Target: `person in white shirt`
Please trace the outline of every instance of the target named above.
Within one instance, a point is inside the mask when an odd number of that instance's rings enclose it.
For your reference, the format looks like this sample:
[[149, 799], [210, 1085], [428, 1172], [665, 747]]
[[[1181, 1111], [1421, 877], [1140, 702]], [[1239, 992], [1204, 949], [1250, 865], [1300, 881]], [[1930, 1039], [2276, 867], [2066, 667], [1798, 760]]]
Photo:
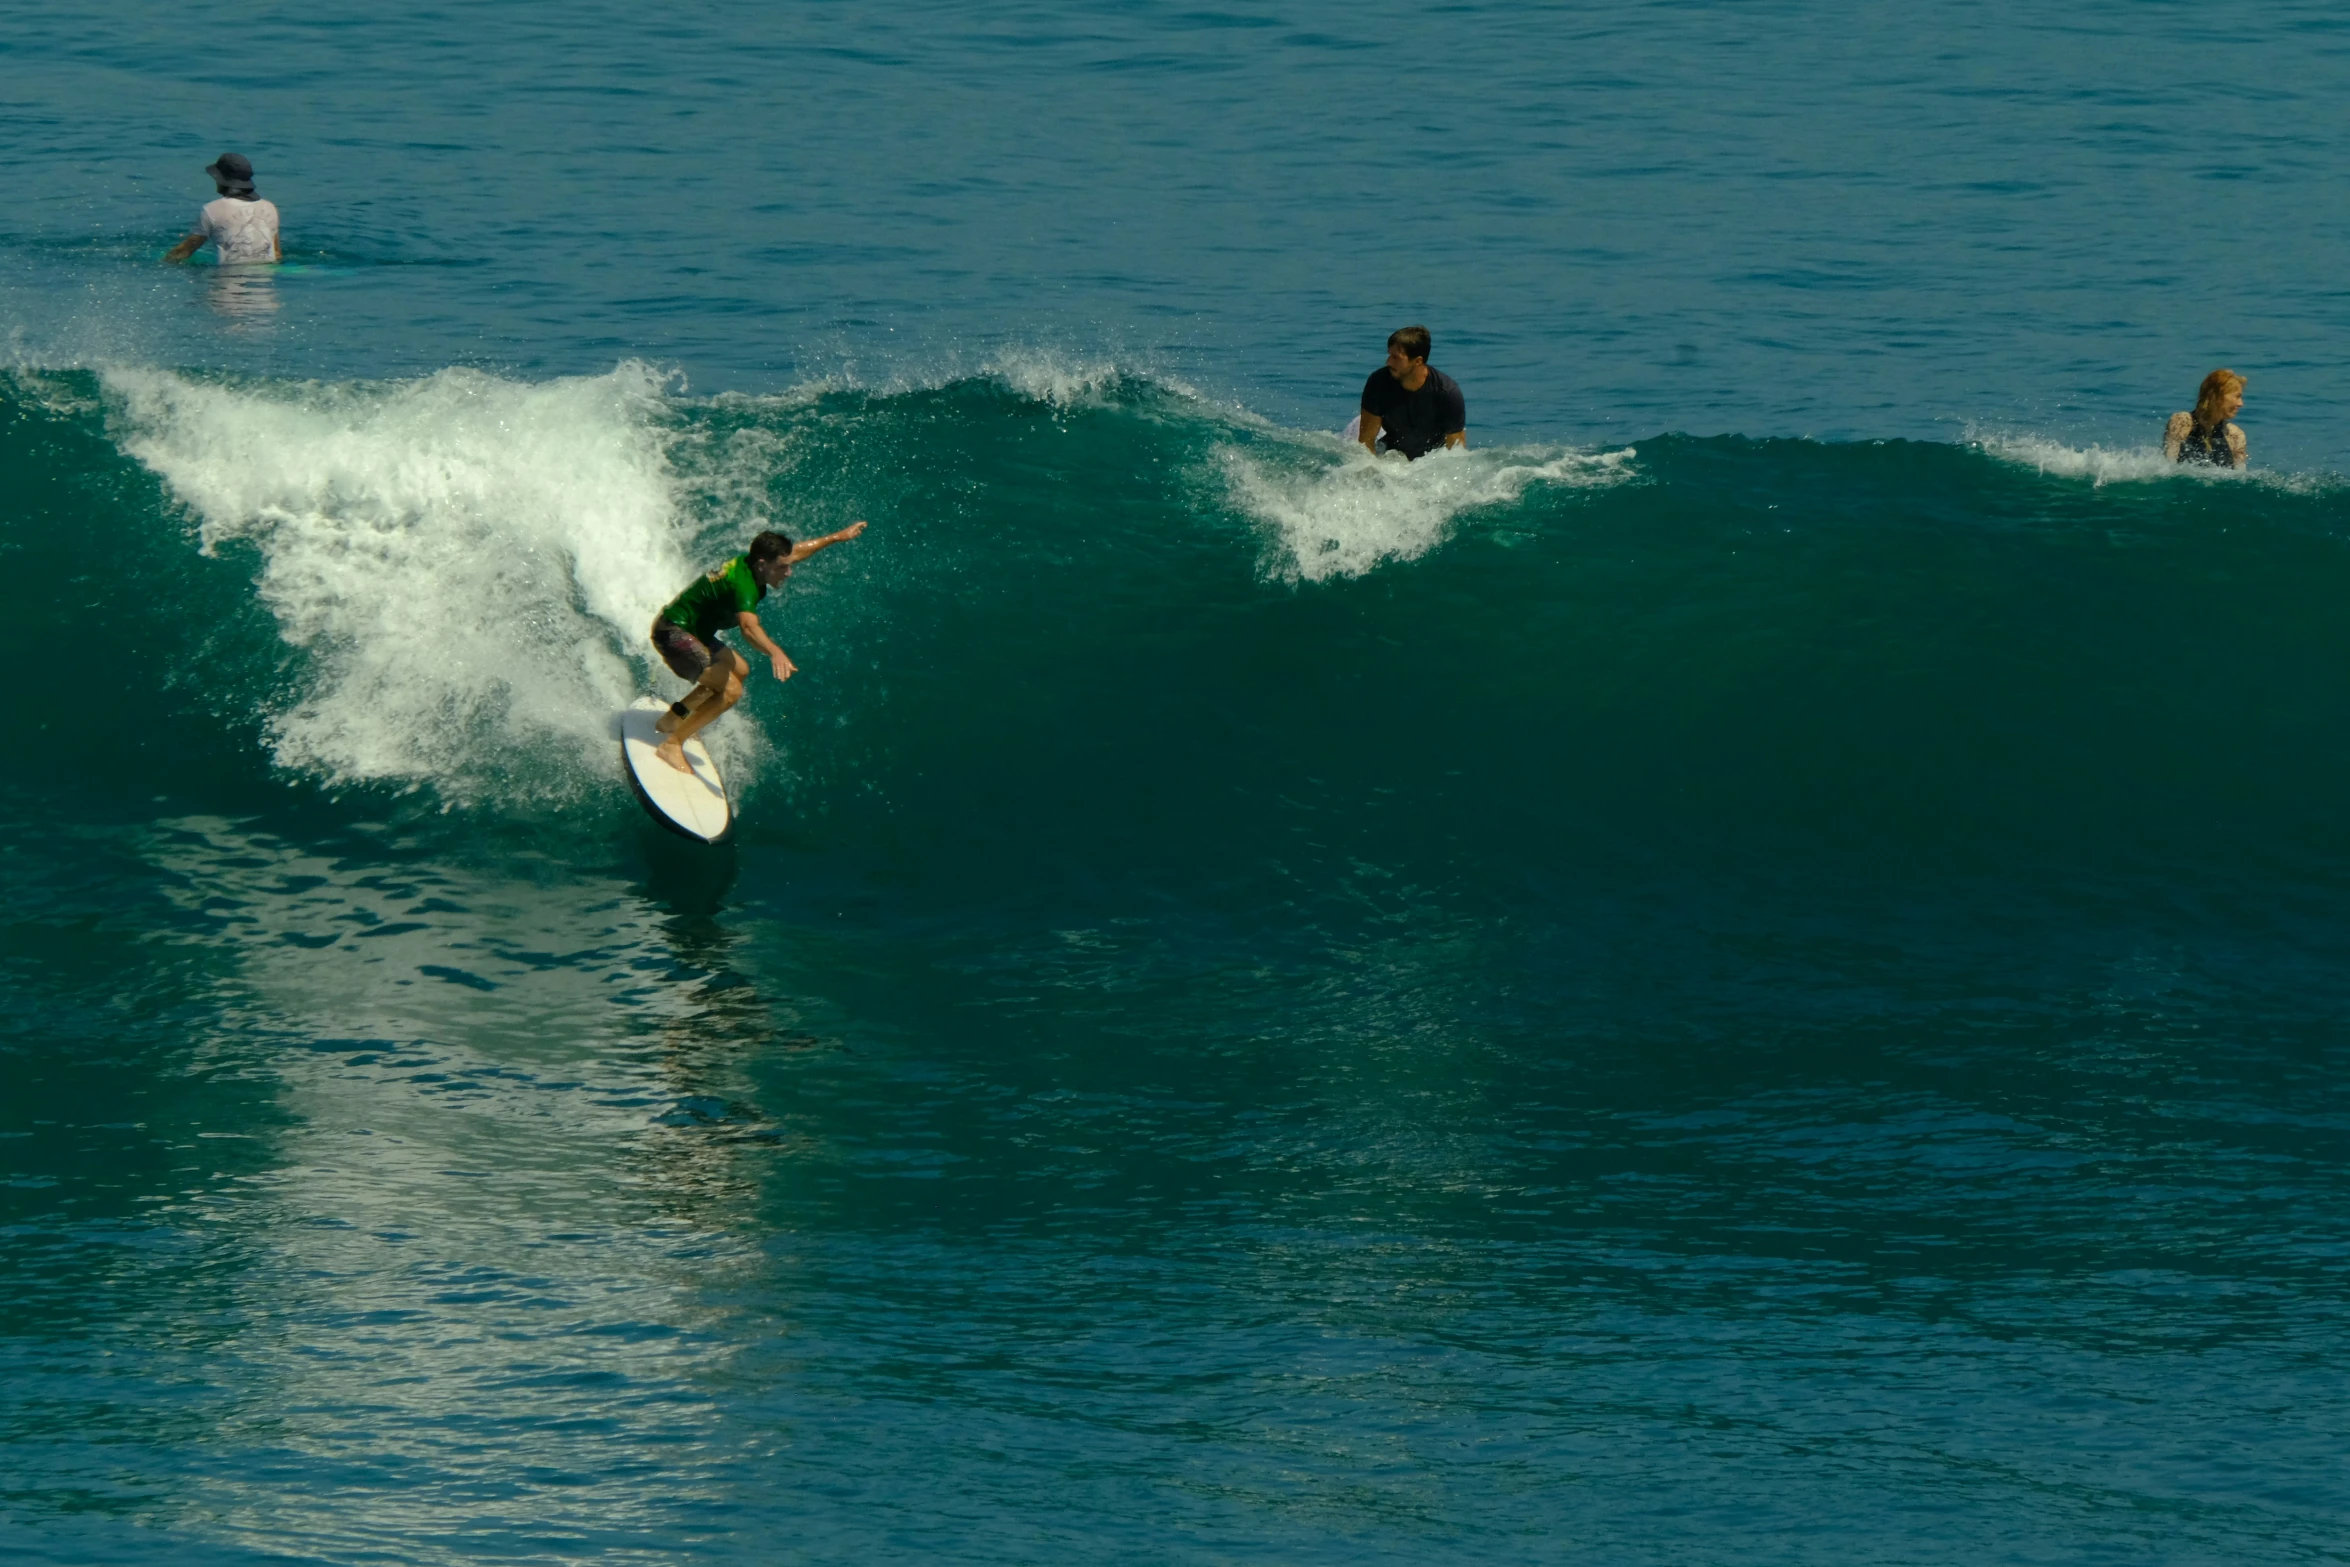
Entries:
[[217, 262], [222, 265], [275, 262], [282, 259], [278, 212], [273, 203], [258, 197], [250, 161], [241, 154], [224, 153], [204, 171], [214, 179], [219, 196], [201, 209], [197, 229], [181, 239], [163, 259], [173, 263], [183, 262], [208, 241], [215, 245]]

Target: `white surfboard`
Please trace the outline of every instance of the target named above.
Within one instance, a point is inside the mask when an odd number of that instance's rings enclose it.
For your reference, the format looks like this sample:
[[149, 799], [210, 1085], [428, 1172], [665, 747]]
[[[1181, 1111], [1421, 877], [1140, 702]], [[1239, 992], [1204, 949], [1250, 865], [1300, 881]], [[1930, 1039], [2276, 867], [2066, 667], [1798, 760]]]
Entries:
[[682, 749], [693, 770], [689, 773], [675, 770], [654, 753], [662, 738], [653, 725], [669, 705], [653, 697], [642, 697], [621, 715], [623, 760], [638, 799], [656, 820], [682, 835], [715, 843], [731, 826], [731, 808], [716, 764], [698, 738], [688, 740]]

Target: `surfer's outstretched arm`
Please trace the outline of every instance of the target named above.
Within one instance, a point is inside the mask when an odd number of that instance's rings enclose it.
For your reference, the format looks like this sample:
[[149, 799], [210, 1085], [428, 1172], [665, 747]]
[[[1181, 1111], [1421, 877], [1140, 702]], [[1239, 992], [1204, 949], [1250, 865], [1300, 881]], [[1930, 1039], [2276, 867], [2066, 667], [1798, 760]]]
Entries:
[[769, 656], [775, 679], [788, 680], [797, 668], [782, 648], [766, 635], [757, 617], [749, 611], [740, 611], [737, 616], [737, 626], [744, 638], [760, 651]]
[[855, 538], [867, 527], [867, 521], [859, 520], [832, 534], [796, 544], [786, 558], [790, 563], [795, 564], [832, 545]]

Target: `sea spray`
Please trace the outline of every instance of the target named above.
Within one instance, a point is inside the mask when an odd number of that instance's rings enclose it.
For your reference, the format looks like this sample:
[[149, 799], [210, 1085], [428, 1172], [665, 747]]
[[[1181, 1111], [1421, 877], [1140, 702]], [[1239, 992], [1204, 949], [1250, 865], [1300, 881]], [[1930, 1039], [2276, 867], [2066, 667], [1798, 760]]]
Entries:
[[1513, 505], [1535, 484], [1590, 488], [1621, 483], [1635, 474], [1633, 449], [1591, 454], [1540, 448], [1498, 448], [1441, 452], [1416, 462], [1373, 458], [1352, 443], [1334, 455], [1326, 442], [1307, 437], [1275, 446], [1221, 451], [1232, 503], [1270, 528], [1276, 541], [1276, 574], [1312, 581], [1361, 575], [1384, 562], [1414, 560], [1443, 543], [1461, 514], [1478, 508]]
[[431, 784], [446, 801], [573, 795], [585, 781], [609, 775], [610, 715], [645, 685], [644, 631], [660, 605], [698, 566], [686, 550], [694, 529], [675, 504], [660, 376], [632, 363], [603, 376], [523, 385], [462, 368], [388, 384], [241, 386], [154, 370], [115, 370], [104, 376], [126, 451], [159, 475], [199, 521], [205, 551], [245, 542], [260, 556], [257, 590], [306, 664], [298, 692], [269, 715], [276, 761], [335, 783]]

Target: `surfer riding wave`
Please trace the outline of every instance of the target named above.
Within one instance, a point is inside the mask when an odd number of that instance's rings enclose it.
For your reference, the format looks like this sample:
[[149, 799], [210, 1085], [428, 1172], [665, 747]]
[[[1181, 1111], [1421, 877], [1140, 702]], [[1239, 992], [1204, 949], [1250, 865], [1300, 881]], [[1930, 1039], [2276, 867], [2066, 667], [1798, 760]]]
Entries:
[[683, 744], [741, 700], [750, 666], [742, 654], [718, 640], [719, 633], [732, 628], [768, 657], [776, 680], [788, 680], [797, 669], [783, 649], [768, 637], [753, 609], [788, 577], [796, 564], [821, 550], [857, 536], [868, 526], [862, 519], [832, 534], [797, 545], [781, 532], [763, 531], [754, 537], [745, 553], [726, 561], [690, 585], [659, 613], [650, 631], [653, 646], [670, 671], [695, 684], [653, 726], [664, 737], [655, 753], [674, 770], [692, 772]]

